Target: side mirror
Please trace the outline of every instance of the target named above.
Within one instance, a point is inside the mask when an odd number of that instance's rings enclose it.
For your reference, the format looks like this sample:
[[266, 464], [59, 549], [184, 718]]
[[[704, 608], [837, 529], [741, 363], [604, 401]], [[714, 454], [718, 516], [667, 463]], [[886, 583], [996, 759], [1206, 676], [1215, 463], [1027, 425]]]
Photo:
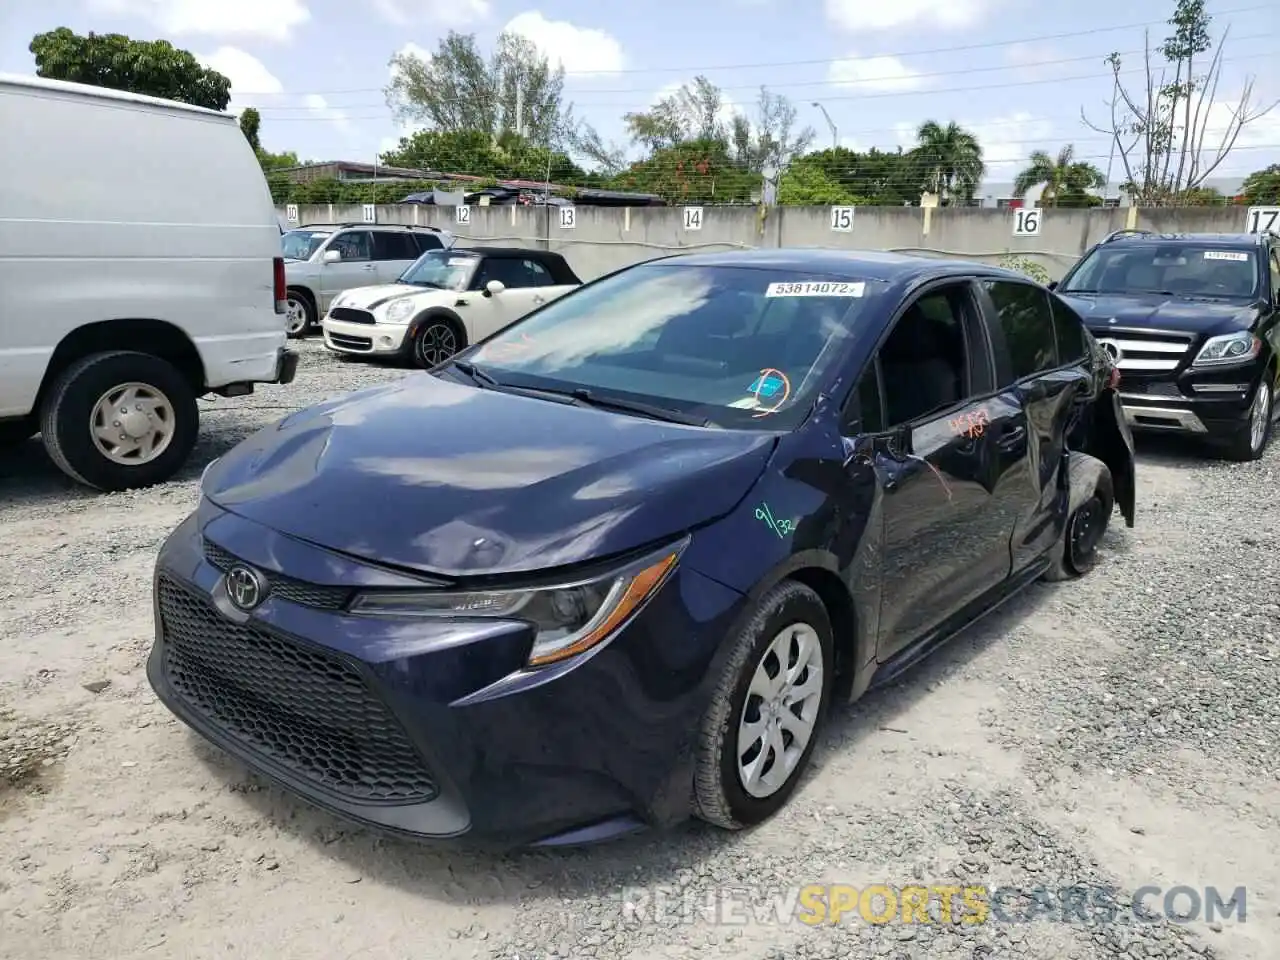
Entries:
[[1054, 280], [1055, 281], [1051, 281], [1047, 284], [1047, 288], [1052, 291], [1058, 287], [1058, 281]]
[[332, 263], [342, 261], [342, 256], [340, 250], [326, 250], [321, 260], [325, 263]]
[[488, 281], [485, 287], [485, 293], [490, 296], [502, 293], [505, 289], [505, 285], [497, 279]]

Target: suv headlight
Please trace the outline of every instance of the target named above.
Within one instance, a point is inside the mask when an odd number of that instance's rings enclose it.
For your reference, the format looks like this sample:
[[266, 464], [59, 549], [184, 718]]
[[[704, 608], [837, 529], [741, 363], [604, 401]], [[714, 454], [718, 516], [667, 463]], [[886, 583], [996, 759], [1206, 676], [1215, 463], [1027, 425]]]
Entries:
[[387, 309], [386, 314], [386, 318], [388, 322], [396, 323], [404, 320], [410, 316], [414, 310], [414, 306], [412, 302], [407, 300], [401, 300], [392, 303]]
[[1236, 362], [1256, 357], [1261, 348], [1261, 340], [1248, 331], [1210, 337], [1202, 347], [1193, 362], [1196, 365], [1209, 365], [1219, 363]]
[[588, 580], [528, 590], [502, 590], [469, 592], [405, 591], [368, 592], [358, 595], [350, 609], [352, 614], [396, 618], [423, 618], [453, 620], [503, 620], [530, 623], [537, 631], [528, 662], [530, 666], [543, 666], [585, 653], [607, 639], [669, 578], [687, 541], [614, 571]]

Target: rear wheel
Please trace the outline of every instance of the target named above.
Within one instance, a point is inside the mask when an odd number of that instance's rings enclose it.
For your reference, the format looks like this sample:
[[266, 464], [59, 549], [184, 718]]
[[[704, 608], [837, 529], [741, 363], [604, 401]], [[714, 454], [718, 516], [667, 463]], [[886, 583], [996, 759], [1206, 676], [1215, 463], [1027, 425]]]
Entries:
[[286, 304], [286, 331], [289, 338], [297, 339], [305, 336], [315, 324], [315, 308], [308, 296], [296, 290], [290, 290], [287, 295]]
[[[1096, 462], [1100, 470], [1087, 497], [1069, 515], [1061, 537], [1054, 548], [1049, 569], [1044, 575], [1044, 580], [1057, 581], [1071, 579], [1087, 574], [1097, 563], [1097, 548], [1107, 529], [1115, 505], [1112, 477], [1105, 465]], [[1078, 466], [1070, 479], [1071, 483], [1076, 483], [1082, 468]]]
[[198, 414], [194, 392], [182, 374], [171, 363], [147, 354], [132, 352], [110, 352], [91, 355], [72, 364], [52, 382], [41, 411], [41, 432], [48, 454], [62, 471], [79, 482], [108, 492], [143, 487], [167, 480], [183, 466], [197, 438]]
[[1269, 371], [1260, 382], [1255, 392], [1255, 397], [1249, 412], [1248, 422], [1227, 442], [1224, 451], [1228, 459], [1245, 462], [1259, 459], [1263, 454], [1271, 435], [1274, 398], [1270, 383], [1271, 377]]
[[786, 803], [806, 767], [817, 739], [815, 732], [825, 714], [831, 694], [834, 669], [832, 628], [825, 606], [813, 590], [794, 581], [783, 581], [761, 600], [752, 619], [731, 639], [730, 652], [700, 729], [695, 782], [697, 814], [703, 819], [724, 829], [740, 829], [766, 820]]

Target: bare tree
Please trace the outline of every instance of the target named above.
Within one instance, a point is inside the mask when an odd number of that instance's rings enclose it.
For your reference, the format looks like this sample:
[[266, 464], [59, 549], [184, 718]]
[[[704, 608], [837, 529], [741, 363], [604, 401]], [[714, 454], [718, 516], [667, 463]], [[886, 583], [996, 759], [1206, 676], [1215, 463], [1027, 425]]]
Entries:
[[1125, 189], [1135, 204], [1152, 206], [1185, 203], [1227, 158], [1245, 127], [1268, 114], [1280, 101], [1260, 106], [1254, 98], [1255, 77], [1245, 77], [1238, 99], [1224, 106], [1227, 116], [1219, 131], [1214, 123], [1227, 29], [1215, 46], [1208, 31], [1211, 21], [1204, 0], [1177, 0], [1175, 12], [1168, 22], [1175, 30], [1154, 50], [1148, 34], [1144, 36], [1144, 86], [1133, 90], [1122, 81], [1122, 57], [1115, 51], [1105, 61], [1112, 72], [1117, 96], [1113, 98], [1109, 124], [1103, 125], [1091, 121], [1082, 109], [1082, 119], [1091, 129], [1110, 136], [1126, 172]]

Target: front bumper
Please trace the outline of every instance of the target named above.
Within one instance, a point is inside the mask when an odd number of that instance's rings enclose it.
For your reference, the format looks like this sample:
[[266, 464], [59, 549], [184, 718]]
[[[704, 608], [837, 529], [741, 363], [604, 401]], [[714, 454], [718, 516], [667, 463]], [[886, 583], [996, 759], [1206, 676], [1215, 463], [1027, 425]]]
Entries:
[[[354, 586], [404, 586], [404, 578], [321, 550], [204, 504], [165, 541], [157, 560], [155, 590], [156, 639], [148, 663], [148, 679], [162, 702], [197, 732], [295, 793], [346, 818], [391, 831], [431, 839], [460, 838], [501, 846], [587, 842], [685, 819], [691, 812], [692, 756], [716, 650], [744, 599], [738, 594], [682, 566], [621, 633], [586, 657], [531, 672], [522, 670], [531, 638], [523, 627], [500, 624], [452, 624], [350, 616], [340, 606]], [[238, 558], [273, 581], [267, 599], [247, 616], [231, 606], [223, 571]]]
[[1119, 391], [1127, 424], [1135, 431], [1172, 432], [1214, 439], [1231, 435], [1247, 426], [1251, 405], [1265, 369], [1265, 361], [1256, 357], [1244, 364], [1202, 368], [1187, 367], [1175, 373], [1161, 374], [1142, 374], [1123, 371]]
[[382, 356], [396, 356], [404, 351], [408, 325], [378, 324], [365, 324], [334, 320], [327, 316], [321, 322], [325, 346], [330, 350], [346, 354]]

